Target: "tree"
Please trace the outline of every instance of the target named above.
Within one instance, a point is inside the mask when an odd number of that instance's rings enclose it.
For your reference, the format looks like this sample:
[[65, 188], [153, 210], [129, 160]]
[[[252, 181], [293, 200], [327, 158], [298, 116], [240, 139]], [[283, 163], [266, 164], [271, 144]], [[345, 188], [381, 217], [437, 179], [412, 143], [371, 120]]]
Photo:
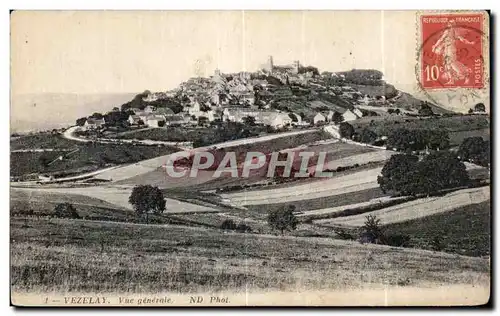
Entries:
[[382, 241], [384, 234], [381, 223], [380, 224], [381, 220], [376, 218], [377, 217], [373, 215], [369, 215], [365, 217], [366, 219], [364, 225], [362, 226], [362, 230], [361, 239], [370, 243], [382, 243]]
[[477, 103], [474, 107], [474, 112], [484, 112], [486, 111], [485, 106], [483, 103]]
[[256, 121], [255, 117], [251, 116], [246, 116], [242, 118], [243, 123], [249, 126], [254, 126], [256, 125]]
[[354, 133], [354, 129], [352, 125], [346, 122], [342, 122], [339, 126], [339, 132], [342, 138], [351, 138]]
[[199, 116], [198, 119], [198, 126], [204, 126], [208, 124], [209, 123], [209, 119], [208, 118], [203, 116]]
[[276, 210], [271, 211], [268, 216], [267, 221], [272, 229], [280, 231], [283, 236], [284, 231], [290, 231], [295, 230], [298, 223], [298, 221], [294, 214], [295, 208], [292, 204], [287, 207], [283, 207]]
[[175, 104], [169, 104], [167, 107], [171, 109], [175, 114], [177, 114], [183, 111], [183, 107], [182, 105], [178, 103], [173, 103]]
[[87, 120], [87, 118], [85, 117], [83, 117], [76, 120], [76, 125], [79, 126], [84, 126], [84, 125]]
[[418, 157], [413, 155], [398, 154], [390, 157], [390, 158], [384, 166], [381, 172], [382, 176], [378, 176], [377, 181], [381, 189], [384, 193], [391, 192], [398, 192], [404, 194], [408, 194], [407, 190], [411, 180], [411, 173], [413, 173], [416, 167], [418, 161]]
[[305, 73], [310, 72], [314, 75], [312, 76], [317, 76], [319, 75], [319, 71], [318, 68], [311, 66], [305, 66], [303, 67], [299, 67], [299, 69], [298, 73]]
[[484, 141], [481, 137], [469, 137], [463, 140], [463, 141], [459, 148], [457, 153], [460, 159], [464, 161], [469, 161], [483, 166], [487, 166], [490, 162], [490, 145], [488, 141]]
[[391, 149], [395, 149], [399, 151], [408, 151], [424, 149], [425, 145], [422, 137], [423, 135], [419, 132], [415, 130], [410, 130], [403, 128], [399, 128], [394, 130], [388, 135], [387, 142], [387, 147]]
[[344, 119], [344, 118], [340, 112], [335, 111], [333, 114], [332, 119], [332, 121], [336, 124], [337, 124], [341, 123]]
[[448, 148], [450, 144], [449, 136], [447, 131], [443, 130], [426, 130], [427, 134], [425, 136], [427, 145], [430, 149], [437, 150]]
[[432, 116], [434, 114], [431, 107], [430, 106], [427, 102], [423, 102], [424, 103], [421, 103], [419, 111], [418, 109], [418, 114], [422, 116]]
[[376, 178], [383, 192], [391, 191], [406, 195], [415, 195], [424, 194], [428, 196], [444, 189], [453, 188], [463, 186], [468, 184], [470, 180], [464, 164], [457, 159], [452, 153], [445, 151], [431, 153], [418, 162], [418, 157], [409, 155], [393, 155], [385, 165], [382, 170], [382, 176]]
[[73, 205], [69, 203], [60, 203], [55, 206], [54, 213], [54, 215], [59, 218], [64, 218], [79, 219], [80, 217], [77, 212]]
[[102, 119], [104, 116], [100, 113], [96, 112], [94, 113], [89, 117], [91, 118], [98, 119]]
[[133, 205], [134, 209], [139, 216], [146, 215], [146, 222], [148, 222], [148, 214], [151, 213], [156, 214], [160, 214], [164, 212], [166, 208], [166, 202], [164, 198], [163, 193], [158, 187], [154, 187], [150, 185], [140, 185], [133, 188], [132, 192], [129, 198], [129, 203]]
[[377, 134], [373, 131], [367, 128], [364, 128], [361, 132], [360, 137], [360, 141], [364, 143], [371, 144], [377, 140]]
[[415, 151], [422, 150], [427, 148], [435, 150], [443, 149], [449, 147], [449, 136], [447, 131], [443, 130], [426, 130], [422, 129], [410, 130], [403, 128], [398, 128], [390, 133], [387, 140], [387, 144], [388, 148], [394, 148], [399, 151]]
[[417, 165], [416, 171], [413, 175], [412, 182], [413, 186], [410, 187], [410, 192], [412, 195], [421, 194], [429, 195], [433, 193], [438, 192], [444, 189], [458, 187], [467, 185], [470, 181], [465, 165], [461, 162], [458, 159], [453, 153], [444, 151], [429, 154], [421, 161]]
[[158, 126], [160, 127], [164, 127], [166, 124], [167, 123], [163, 120], [159, 120], [161, 121], [158, 121]]
[[104, 115], [106, 124], [110, 126], [123, 126], [125, 122], [127, 122], [129, 116], [131, 111], [128, 110], [124, 111], [116, 111], [114, 110], [109, 112]]

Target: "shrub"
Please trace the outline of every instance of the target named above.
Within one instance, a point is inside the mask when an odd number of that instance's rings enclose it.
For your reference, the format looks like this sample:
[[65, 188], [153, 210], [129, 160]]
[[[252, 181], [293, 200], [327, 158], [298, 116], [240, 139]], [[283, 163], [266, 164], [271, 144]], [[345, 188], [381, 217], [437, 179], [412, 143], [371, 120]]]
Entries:
[[56, 205], [54, 211], [54, 215], [59, 218], [64, 218], [79, 219], [80, 217], [73, 205], [69, 203], [61, 203]]
[[288, 231], [295, 230], [298, 223], [297, 219], [293, 213], [295, 210], [295, 208], [292, 204], [291, 206], [285, 207], [272, 211], [269, 213], [267, 221], [271, 228], [280, 231], [282, 235], [286, 229]]
[[376, 133], [373, 131], [367, 128], [364, 128], [361, 132], [360, 137], [360, 141], [364, 143], [372, 144], [377, 138], [378, 137]]
[[339, 132], [341, 136], [341, 137], [350, 139], [354, 133], [354, 129], [352, 125], [346, 122], [342, 122], [339, 126]]
[[373, 215], [368, 215], [364, 224], [362, 227], [362, 233], [360, 237], [362, 244], [363, 242], [372, 243], [380, 243], [382, 240], [384, 235], [380, 221], [380, 219], [378, 219]]
[[354, 234], [349, 230], [344, 228], [336, 228], [334, 231], [339, 238], [345, 240], [355, 240], [356, 238]]
[[406, 247], [410, 246], [410, 239], [411, 239], [409, 235], [399, 234], [388, 234], [383, 237], [382, 243], [383, 241], [383, 244], [392, 246], [397, 247]]
[[221, 229], [226, 230], [235, 230], [237, 227], [233, 220], [229, 219], [227, 219], [223, 221], [220, 227]]
[[243, 223], [241, 223], [236, 227], [236, 231], [243, 233], [248, 233], [252, 232], [252, 231], [251, 227]]

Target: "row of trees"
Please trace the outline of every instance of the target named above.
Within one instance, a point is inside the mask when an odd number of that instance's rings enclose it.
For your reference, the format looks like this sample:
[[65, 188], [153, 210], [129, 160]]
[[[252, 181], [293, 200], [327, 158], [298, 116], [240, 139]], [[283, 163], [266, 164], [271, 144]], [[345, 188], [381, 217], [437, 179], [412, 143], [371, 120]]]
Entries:
[[129, 116], [134, 114], [132, 111], [128, 110], [123, 111], [116, 107], [111, 111], [110, 111], [103, 115], [103, 114], [96, 112], [88, 117], [83, 117], [76, 120], [76, 126], [83, 126], [88, 119], [100, 119], [104, 118], [107, 125], [110, 126], [125, 126], [128, 124], [128, 120]]
[[339, 126], [339, 132], [341, 137], [345, 138], [352, 139], [359, 142], [370, 144], [374, 144], [378, 139], [378, 135], [374, 131], [367, 127], [363, 128], [359, 133], [355, 131], [354, 127], [350, 124], [346, 122], [341, 122]]
[[132, 108], [137, 108], [143, 110], [147, 105], [151, 106], [163, 108], [170, 108], [175, 114], [182, 112], [183, 108], [180, 102], [187, 102], [190, 100], [186, 96], [180, 97], [168, 97], [149, 102], [144, 101], [143, 99], [152, 93], [148, 90], [143, 91], [145, 92], [136, 95], [132, 100], [121, 105], [121, 111], [125, 112]]
[[374, 85], [378, 86], [383, 84], [383, 73], [377, 70], [371, 69], [353, 69], [350, 71], [346, 71], [337, 74], [344, 76], [344, 81], [350, 83], [354, 84], [367, 85]]
[[469, 109], [468, 113], [480, 112], [484, 112], [486, 111], [486, 107], [485, 107], [484, 103], [477, 103], [474, 107]]
[[441, 149], [448, 148], [450, 144], [449, 136], [447, 132], [443, 130], [412, 129], [411, 129], [401, 128], [392, 131], [387, 138], [387, 147], [391, 149], [395, 149], [399, 151], [415, 151], [427, 149], [439, 150]]
[[382, 175], [378, 177], [377, 181], [384, 193], [388, 193], [406, 195], [418, 195], [422, 194], [429, 195], [433, 194], [445, 189], [458, 187], [468, 185], [470, 181], [465, 165], [452, 153], [448, 152], [437, 152], [427, 155], [420, 162], [418, 156], [403, 154], [393, 155], [385, 165], [382, 170]]

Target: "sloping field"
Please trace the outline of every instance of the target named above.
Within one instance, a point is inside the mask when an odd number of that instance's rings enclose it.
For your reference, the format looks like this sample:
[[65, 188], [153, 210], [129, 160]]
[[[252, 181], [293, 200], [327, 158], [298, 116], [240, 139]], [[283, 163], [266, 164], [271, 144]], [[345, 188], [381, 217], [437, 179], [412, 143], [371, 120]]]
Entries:
[[[97, 187], [65, 188], [54, 188], [32, 189], [21, 189], [29, 194], [35, 194], [43, 196], [47, 193], [54, 195], [71, 195], [72, 197], [68, 202], [72, 203], [73, 197], [78, 196], [88, 197], [104, 201], [109, 205], [125, 209], [132, 210], [132, 205], [129, 204], [128, 199], [132, 191], [132, 187], [102, 186]], [[166, 198], [167, 211], [164, 214], [182, 212], [206, 212], [217, 211], [211, 208], [194, 204], [183, 202], [177, 200]]]
[[292, 205], [296, 208], [296, 211], [303, 212], [302, 217], [313, 213], [309, 213], [339, 207], [345, 209], [348, 205], [365, 202], [371, 200], [375, 200], [384, 196], [387, 196], [377, 187], [371, 189], [363, 190], [342, 194], [327, 196], [319, 198], [302, 200], [289, 202], [275, 203], [271, 204], [247, 205], [247, 214], [252, 214], [252, 218], [258, 218], [265, 219], [270, 211], [288, 207]]
[[[345, 157], [329, 161], [324, 165], [323, 170], [329, 169], [330, 170], [334, 170], [340, 167], [345, 167], [357, 165], [365, 164], [369, 162], [382, 162], [387, 160], [393, 155], [398, 153], [386, 150], [378, 150], [376, 151], [370, 148], [361, 146], [357, 146], [352, 144], [345, 144], [347, 145], [367, 149], [371, 151], [363, 153]], [[316, 169], [316, 165], [309, 167], [309, 171], [312, 172]]]
[[57, 192], [51, 192], [43, 190], [38, 190], [19, 188], [11, 188], [10, 193], [10, 201], [22, 202], [26, 207], [30, 207], [30, 205], [36, 205], [38, 208], [41, 204], [48, 203], [52, 204], [63, 203], [71, 203], [75, 205], [79, 205], [94, 206], [102, 208], [117, 208], [117, 205], [108, 202], [104, 200], [83, 195], [67, 193], [65, 194], [61, 194]]
[[382, 197], [368, 200], [364, 202], [349, 204], [333, 207], [321, 209], [317, 209], [309, 211], [307, 211], [300, 215], [298, 215], [299, 217], [303, 216], [316, 215], [320, 215], [336, 213], [340, 212], [346, 209], [352, 209], [365, 207], [385, 203], [391, 201], [395, 201], [403, 199], [402, 197], [398, 197], [394, 198], [389, 196], [384, 196]]
[[389, 224], [411, 220], [435, 214], [447, 212], [466, 205], [480, 203], [490, 199], [490, 186], [468, 189], [456, 191], [440, 197], [432, 197], [419, 199], [393, 206], [383, 209], [357, 215], [336, 218], [332, 219], [319, 220], [316, 222], [326, 225], [359, 226], [363, 225], [368, 215], [374, 215], [381, 220], [381, 224]]
[[324, 180], [312, 182], [305, 184], [282, 188], [238, 193], [221, 194], [222, 197], [230, 200], [232, 204], [239, 205], [253, 205], [279, 203], [303, 200], [311, 199], [359, 191], [378, 187], [377, 177], [380, 173], [382, 168], [375, 168], [339, 177], [327, 178]]
[[[129, 165], [102, 173], [95, 177], [96, 179], [109, 180], [123, 184], [143, 184], [136, 181], [140, 180], [147, 180], [147, 178], [129, 179], [133, 177], [146, 174], [150, 172], [154, 172], [168, 161], [171, 155], [165, 155], [142, 161], [138, 163]], [[191, 153], [208, 150], [214, 147], [221, 148], [240, 146], [248, 146], [253, 144], [267, 142], [282, 138], [288, 138], [291, 142], [300, 135], [316, 133], [319, 141], [320, 137], [319, 133], [315, 130], [302, 130], [292, 132], [273, 134], [255, 138], [248, 138], [225, 142], [220, 144], [216, 144], [205, 147], [201, 147], [188, 151]], [[285, 145], [283, 148], [290, 147]], [[156, 175], [152, 178], [157, 179]], [[289, 142], [285, 142], [286, 145]], [[305, 141], [309, 142], [310, 140]]]
[[[325, 153], [325, 162], [330, 162], [344, 158], [344, 160], [340, 161], [338, 165], [353, 165], [360, 162], [354, 159], [352, 164], [347, 157], [353, 157], [359, 154], [374, 152], [374, 149], [341, 142], [337, 140], [325, 140], [301, 145], [296, 147], [280, 150], [281, 153], [294, 153], [294, 159], [292, 166], [295, 171], [301, 169], [302, 158], [298, 155], [302, 152], [313, 153], [314, 155], [308, 160], [309, 172], [315, 171], [320, 153]], [[266, 182], [272, 187], [277, 186], [282, 186], [293, 185], [290, 183], [279, 183], [273, 184], [275, 179], [267, 177], [269, 166], [270, 156], [264, 166], [251, 172], [249, 177], [245, 177], [231, 178], [229, 175], [221, 177], [215, 178], [210, 181], [194, 186], [193, 189], [200, 190], [212, 190], [228, 186], [240, 186]], [[315, 179], [309, 178], [303, 178], [294, 184], [315, 181]], [[243, 164], [239, 164], [239, 168], [242, 168]], [[362, 163], [366, 163], [365, 159]]]
[[411, 240], [411, 247], [431, 250], [436, 248], [432, 242], [436, 237], [439, 242], [439, 248], [446, 252], [470, 256], [487, 256], [491, 255], [491, 201], [488, 201], [480, 203], [467, 205], [448, 212], [436, 214], [408, 221], [398, 223], [390, 224], [384, 227], [386, 232], [390, 234], [401, 234], [410, 236]]

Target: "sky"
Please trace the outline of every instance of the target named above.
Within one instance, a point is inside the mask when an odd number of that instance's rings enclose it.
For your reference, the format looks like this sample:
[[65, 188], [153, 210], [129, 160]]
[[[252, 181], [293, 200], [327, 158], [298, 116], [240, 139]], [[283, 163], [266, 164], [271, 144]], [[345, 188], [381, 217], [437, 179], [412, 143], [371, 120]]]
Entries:
[[76, 93], [83, 94], [140, 92], [144, 90], [163, 91], [174, 88], [181, 82], [193, 76], [209, 76], [218, 67], [222, 72], [253, 71], [259, 69], [265, 62], [268, 56], [272, 55], [276, 64], [289, 64], [298, 59], [302, 64], [316, 66], [322, 71], [338, 71], [356, 68], [371, 68], [381, 70], [385, 75], [386, 81], [407, 92], [414, 93], [417, 88], [415, 69], [418, 48], [416, 12], [412, 11], [75, 11], [16, 11], [11, 14], [11, 91], [13, 95], [31, 93]]
[[172, 88], [187, 78], [198, 75], [211, 75], [216, 67], [225, 72], [258, 69], [266, 60], [268, 55], [273, 55], [276, 64], [288, 64], [295, 60], [300, 60], [302, 64], [316, 66], [323, 70], [335, 71], [356, 68], [375, 68], [383, 71], [390, 82], [405, 84], [411, 84], [415, 81], [412, 61], [415, 57], [415, 16], [409, 12], [392, 12], [370, 11], [361, 12], [317, 11], [159, 11], [123, 12], [87, 11], [70, 12], [64, 11], [19, 11], [13, 13], [11, 18], [12, 62], [13, 93], [108, 93], [141, 91], [145, 89], [160, 91]]

